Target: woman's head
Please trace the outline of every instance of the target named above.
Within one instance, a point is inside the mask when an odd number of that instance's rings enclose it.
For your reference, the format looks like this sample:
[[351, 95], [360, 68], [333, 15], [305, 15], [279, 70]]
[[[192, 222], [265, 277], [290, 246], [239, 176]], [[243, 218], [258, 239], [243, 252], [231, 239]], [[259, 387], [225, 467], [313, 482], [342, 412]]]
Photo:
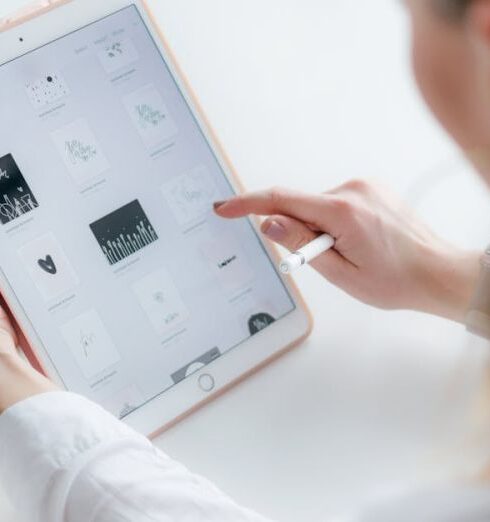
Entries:
[[[461, 147], [467, 150], [486, 150], [490, 159], [490, 0], [406, 0], [412, 18], [413, 32], [413, 60], [416, 77], [424, 97], [436, 116]], [[490, 183], [490, 171], [487, 178]]]

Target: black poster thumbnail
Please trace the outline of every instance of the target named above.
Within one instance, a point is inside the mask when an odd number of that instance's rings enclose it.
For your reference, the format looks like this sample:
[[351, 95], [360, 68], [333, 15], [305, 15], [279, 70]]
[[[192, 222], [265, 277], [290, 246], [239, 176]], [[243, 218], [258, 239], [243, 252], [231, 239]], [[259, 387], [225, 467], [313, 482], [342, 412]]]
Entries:
[[179, 383], [188, 377], [193, 373], [206, 366], [218, 358], [222, 355], [219, 349], [215, 347], [201, 356], [191, 362], [171, 375], [174, 385]]
[[33, 210], [39, 206], [34, 196], [22, 174], [12, 155], [9, 154], [0, 158], [0, 221], [4, 225], [12, 221]]
[[270, 314], [266, 313], [259, 313], [254, 315], [249, 319], [248, 323], [249, 331], [252, 336], [258, 333], [269, 326], [275, 322], [275, 320]]
[[159, 239], [139, 202], [135, 200], [91, 224], [90, 227], [109, 263], [113, 265], [121, 261]]

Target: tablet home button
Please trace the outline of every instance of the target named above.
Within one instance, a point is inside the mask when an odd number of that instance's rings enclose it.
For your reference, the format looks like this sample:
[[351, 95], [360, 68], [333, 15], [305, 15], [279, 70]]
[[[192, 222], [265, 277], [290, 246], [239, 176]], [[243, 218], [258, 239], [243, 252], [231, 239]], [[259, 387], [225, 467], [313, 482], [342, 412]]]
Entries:
[[212, 391], [215, 386], [215, 381], [213, 377], [211, 375], [207, 374], [203, 374], [199, 377], [198, 382], [200, 387], [204, 392], [208, 392]]

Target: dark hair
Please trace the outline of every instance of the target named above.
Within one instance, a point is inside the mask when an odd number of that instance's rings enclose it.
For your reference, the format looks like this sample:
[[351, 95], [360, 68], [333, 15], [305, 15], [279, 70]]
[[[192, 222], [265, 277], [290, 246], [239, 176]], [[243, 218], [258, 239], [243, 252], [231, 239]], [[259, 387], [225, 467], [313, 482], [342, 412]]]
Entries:
[[436, 7], [442, 14], [452, 20], [458, 20], [464, 17], [467, 8], [472, 0], [435, 0]]

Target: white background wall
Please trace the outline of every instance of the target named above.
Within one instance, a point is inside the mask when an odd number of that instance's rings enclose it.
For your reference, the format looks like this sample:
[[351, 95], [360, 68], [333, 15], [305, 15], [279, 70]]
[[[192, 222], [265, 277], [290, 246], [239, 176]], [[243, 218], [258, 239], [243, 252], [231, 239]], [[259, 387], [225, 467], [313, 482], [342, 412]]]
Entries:
[[[247, 187], [256, 188], [280, 184], [313, 191], [323, 190], [352, 177], [375, 176], [392, 185], [441, 234], [466, 246], [484, 246], [490, 241], [490, 219], [487, 193], [424, 107], [410, 74], [408, 25], [401, 3], [393, 0], [250, 0], [246, 2], [225, 0], [149, 0], [181, 64]], [[296, 278], [318, 321], [314, 334], [306, 344], [197, 413], [160, 438], [158, 445], [194, 470], [209, 477], [239, 501], [280, 521], [324, 520], [328, 514], [356, 504], [373, 493], [398, 484], [419, 484], [435, 476], [449, 477], [462, 471], [473, 456], [481, 460], [490, 450], [476, 438], [479, 410], [474, 407], [487, 355], [458, 325], [408, 312], [385, 313], [359, 304], [305, 270]], [[23, 2], [19, 0], [1, 0], [0, 15]], [[14, 521], [5, 501], [0, 517], [5, 522]]]

